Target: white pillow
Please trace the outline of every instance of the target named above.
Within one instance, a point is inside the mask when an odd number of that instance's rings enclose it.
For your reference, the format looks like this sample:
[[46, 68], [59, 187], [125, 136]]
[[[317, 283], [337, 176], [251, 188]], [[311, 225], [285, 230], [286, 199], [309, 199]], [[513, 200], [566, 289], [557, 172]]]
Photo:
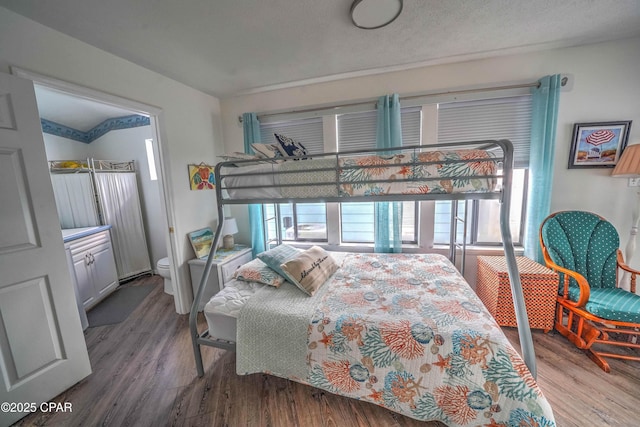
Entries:
[[[236, 152], [232, 152], [234, 153], [217, 156], [226, 162], [230, 161], [243, 160], [260, 160], [261, 157], [251, 154]], [[260, 162], [242, 162], [234, 166], [245, 166], [258, 164]]]
[[265, 144], [255, 143], [251, 145], [252, 149], [256, 152], [256, 154], [263, 157], [268, 159], [281, 158], [283, 157], [278, 147], [272, 144]]

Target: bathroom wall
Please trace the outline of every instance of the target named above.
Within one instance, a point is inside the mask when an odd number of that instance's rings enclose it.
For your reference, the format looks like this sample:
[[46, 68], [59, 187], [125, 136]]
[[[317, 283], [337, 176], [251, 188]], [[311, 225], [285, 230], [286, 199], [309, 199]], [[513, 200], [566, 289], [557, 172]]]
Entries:
[[43, 134], [47, 159], [51, 161], [56, 160], [78, 160], [85, 159], [90, 156], [90, 145], [85, 143], [49, 134]]
[[135, 128], [110, 131], [90, 144], [91, 156], [98, 159], [125, 161], [134, 160], [137, 173], [137, 179], [143, 218], [152, 267], [155, 271], [159, 259], [167, 256], [166, 241], [167, 233], [165, 215], [160, 203], [160, 190], [159, 181], [150, 179], [148, 163], [146, 153], [145, 140], [152, 138], [150, 126], [144, 126]]

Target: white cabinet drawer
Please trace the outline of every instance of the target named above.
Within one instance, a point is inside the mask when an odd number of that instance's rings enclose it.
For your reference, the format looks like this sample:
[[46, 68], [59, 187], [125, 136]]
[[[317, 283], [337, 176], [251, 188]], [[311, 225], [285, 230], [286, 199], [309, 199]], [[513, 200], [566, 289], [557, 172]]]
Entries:
[[232, 279], [234, 273], [240, 266], [249, 262], [252, 260], [252, 255], [251, 250], [245, 254], [238, 257], [226, 263], [221, 266], [222, 274], [222, 279], [221, 284], [225, 283]]
[[66, 247], [71, 251], [71, 255], [74, 256], [80, 253], [84, 252], [88, 249], [91, 249], [98, 245], [105, 244], [111, 245], [111, 241], [109, 231], [103, 231], [73, 241], [66, 244]]

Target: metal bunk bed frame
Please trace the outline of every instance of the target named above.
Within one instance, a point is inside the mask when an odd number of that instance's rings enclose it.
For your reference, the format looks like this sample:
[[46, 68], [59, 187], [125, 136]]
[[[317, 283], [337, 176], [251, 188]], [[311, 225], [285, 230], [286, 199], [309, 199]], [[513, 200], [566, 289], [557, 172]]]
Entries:
[[[426, 146], [414, 146], [300, 156], [296, 159], [328, 157], [336, 159], [336, 168], [312, 168], [311, 171], [327, 171], [341, 169], [337, 161], [340, 157], [359, 155], [370, 155], [413, 151], [414, 153], [442, 149], [463, 149], [472, 146], [478, 150], [501, 149], [503, 155], [494, 158], [450, 161], [454, 163], [488, 161], [502, 163], [502, 173], [494, 175], [457, 176], [430, 178], [402, 178], [395, 180], [401, 182], [449, 179], [456, 180], [502, 178], [502, 187], [499, 191], [482, 192], [399, 194], [389, 194], [370, 196], [336, 196], [316, 198], [294, 198], [269, 199], [251, 198], [225, 199], [223, 192], [223, 181], [226, 175], [222, 173], [222, 168], [242, 164], [250, 164], [256, 160], [229, 161], [218, 163], [215, 168], [215, 177], [218, 215], [219, 219], [210, 254], [207, 260], [190, 312], [189, 323], [198, 377], [204, 376], [204, 371], [200, 346], [205, 345], [235, 351], [235, 343], [217, 339], [210, 336], [207, 329], [200, 334], [197, 327], [198, 306], [209, 277], [213, 258], [219, 244], [224, 223], [223, 205], [230, 204], [291, 203], [316, 202], [381, 202], [404, 201], [445, 200], [496, 199], [500, 201], [500, 227], [518, 328], [518, 333], [524, 361], [534, 378], [537, 377], [535, 355], [529, 323], [509, 225], [513, 159], [513, 144], [507, 140], [486, 140], [455, 143], [434, 144]], [[447, 161], [425, 162], [410, 161], [398, 164], [407, 166], [448, 163]], [[334, 185], [340, 189], [339, 173], [336, 173], [336, 181], [314, 183], [318, 185]], [[249, 187], [233, 187], [237, 189], [246, 188], [272, 188], [280, 185], [260, 185]], [[257, 176], [257, 172], [234, 174], [232, 176]], [[311, 184], [287, 184], [282, 186], [307, 186]], [[370, 180], [366, 183], [379, 182], [389, 182], [389, 180], [374, 181]], [[361, 183], [348, 180], [348, 184]]]

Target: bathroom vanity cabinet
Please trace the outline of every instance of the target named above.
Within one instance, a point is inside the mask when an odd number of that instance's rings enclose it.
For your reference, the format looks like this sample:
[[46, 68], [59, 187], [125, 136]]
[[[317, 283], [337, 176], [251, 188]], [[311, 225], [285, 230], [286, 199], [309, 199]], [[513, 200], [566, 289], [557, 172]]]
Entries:
[[[94, 306], [117, 288], [118, 284], [118, 277], [110, 234], [109, 225], [84, 229], [73, 229], [80, 230], [73, 233], [69, 230], [63, 230], [63, 234], [67, 256], [69, 262], [71, 275], [75, 285], [79, 302], [85, 310]], [[69, 236], [64, 236], [66, 231]]]

